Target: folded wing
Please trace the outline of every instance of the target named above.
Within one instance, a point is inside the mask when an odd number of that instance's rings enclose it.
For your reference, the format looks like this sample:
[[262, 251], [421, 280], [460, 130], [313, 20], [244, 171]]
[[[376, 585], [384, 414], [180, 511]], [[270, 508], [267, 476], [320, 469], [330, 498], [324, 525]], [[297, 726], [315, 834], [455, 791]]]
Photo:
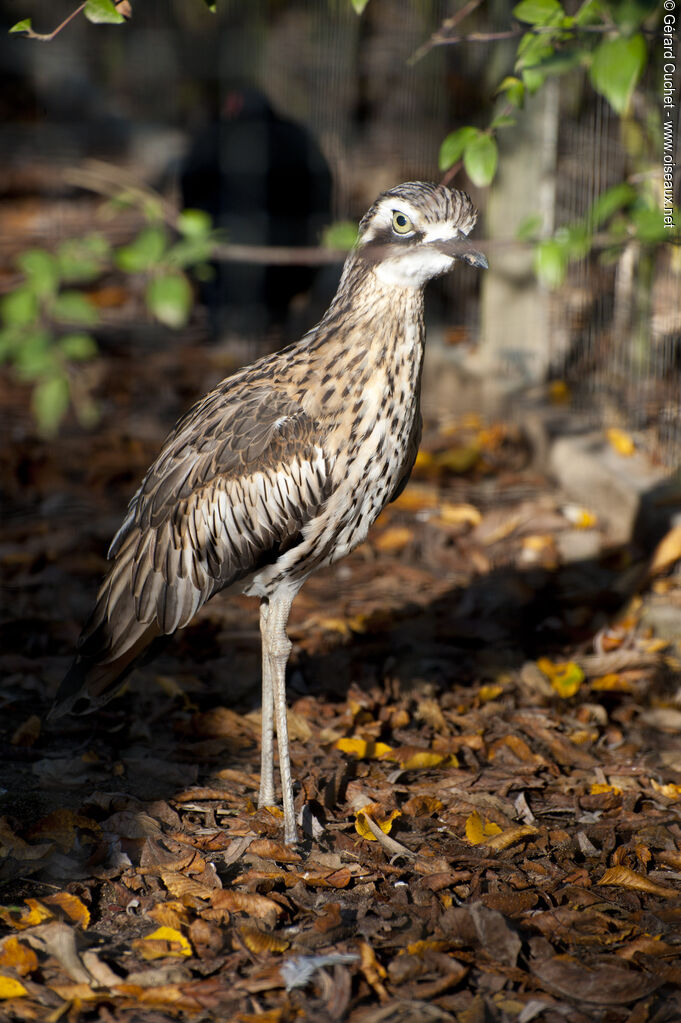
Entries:
[[241, 388], [236, 399], [227, 381], [198, 404], [178, 424], [130, 502], [127, 516], [109, 548], [111, 567], [100, 588], [94, 609], [83, 630], [76, 659], [61, 685], [52, 715], [93, 710], [115, 694], [127, 674], [152, 642], [187, 625], [197, 611], [213, 594], [256, 572], [299, 542], [304, 525], [320, 512], [330, 492], [330, 469], [316, 422], [291, 398], [268, 387]]

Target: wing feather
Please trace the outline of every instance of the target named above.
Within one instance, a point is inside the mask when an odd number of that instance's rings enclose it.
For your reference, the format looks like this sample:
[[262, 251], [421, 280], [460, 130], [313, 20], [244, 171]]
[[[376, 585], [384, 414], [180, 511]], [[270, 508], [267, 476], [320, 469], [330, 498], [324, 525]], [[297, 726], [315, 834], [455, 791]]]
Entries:
[[185, 626], [210, 596], [271, 562], [297, 542], [305, 522], [317, 515], [330, 495], [331, 464], [319, 440], [319, 427], [290, 396], [266, 386], [253, 386], [245, 394], [242, 380], [232, 388], [228, 380], [194, 407], [177, 426], [131, 500], [125, 519], [110, 545], [111, 568], [100, 589], [95, 607], [84, 629], [78, 657], [58, 694], [56, 712], [64, 712], [87, 697], [89, 709], [116, 694], [116, 679], [123, 679], [148, 642]]

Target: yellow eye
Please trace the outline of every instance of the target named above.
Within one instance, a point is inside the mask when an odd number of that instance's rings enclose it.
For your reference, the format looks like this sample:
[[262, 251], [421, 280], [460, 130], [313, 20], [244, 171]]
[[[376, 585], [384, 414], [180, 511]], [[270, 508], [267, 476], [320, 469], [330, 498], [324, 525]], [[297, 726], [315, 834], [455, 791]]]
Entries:
[[392, 223], [392, 227], [395, 232], [402, 235], [410, 233], [414, 230], [413, 225], [409, 217], [402, 212], [395, 210], [393, 212]]

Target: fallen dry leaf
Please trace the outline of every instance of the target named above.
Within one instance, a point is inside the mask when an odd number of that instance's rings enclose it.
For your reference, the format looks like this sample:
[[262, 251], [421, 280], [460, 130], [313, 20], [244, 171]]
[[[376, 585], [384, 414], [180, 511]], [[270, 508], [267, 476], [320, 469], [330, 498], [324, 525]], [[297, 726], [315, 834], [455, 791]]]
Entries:
[[679, 893], [677, 890], [657, 884], [646, 877], [624, 866], [615, 866], [608, 869], [596, 883], [601, 886], [608, 885], [619, 886], [645, 892], [666, 898], [678, 897]]
[[149, 960], [168, 957], [180, 957], [191, 956], [193, 952], [189, 942], [180, 931], [168, 926], [160, 926], [153, 932], [140, 939], [133, 940], [132, 946], [144, 959]]

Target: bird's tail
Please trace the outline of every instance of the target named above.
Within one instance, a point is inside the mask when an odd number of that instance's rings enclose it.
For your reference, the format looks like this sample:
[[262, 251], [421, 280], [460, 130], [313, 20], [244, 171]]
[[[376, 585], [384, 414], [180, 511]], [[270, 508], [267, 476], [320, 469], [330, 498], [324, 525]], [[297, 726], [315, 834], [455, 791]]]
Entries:
[[156, 620], [144, 622], [137, 617], [131, 583], [132, 551], [126, 550], [117, 558], [100, 589], [95, 607], [81, 634], [75, 659], [59, 688], [48, 718], [52, 720], [68, 713], [85, 714], [95, 710], [114, 697], [121, 688], [126, 678], [161, 633]]
[[[105, 704], [119, 692], [130, 672], [137, 666], [159, 635], [157, 628], [145, 625], [141, 634], [123, 654], [104, 660], [85, 654], [78, 654], [60, 685], [53, 705], [48, 714], [48, 720], [53, 720], [69, 713], [80, 715], [90, 713]], [[133, 623], [132, 629], [141, 624]]]

